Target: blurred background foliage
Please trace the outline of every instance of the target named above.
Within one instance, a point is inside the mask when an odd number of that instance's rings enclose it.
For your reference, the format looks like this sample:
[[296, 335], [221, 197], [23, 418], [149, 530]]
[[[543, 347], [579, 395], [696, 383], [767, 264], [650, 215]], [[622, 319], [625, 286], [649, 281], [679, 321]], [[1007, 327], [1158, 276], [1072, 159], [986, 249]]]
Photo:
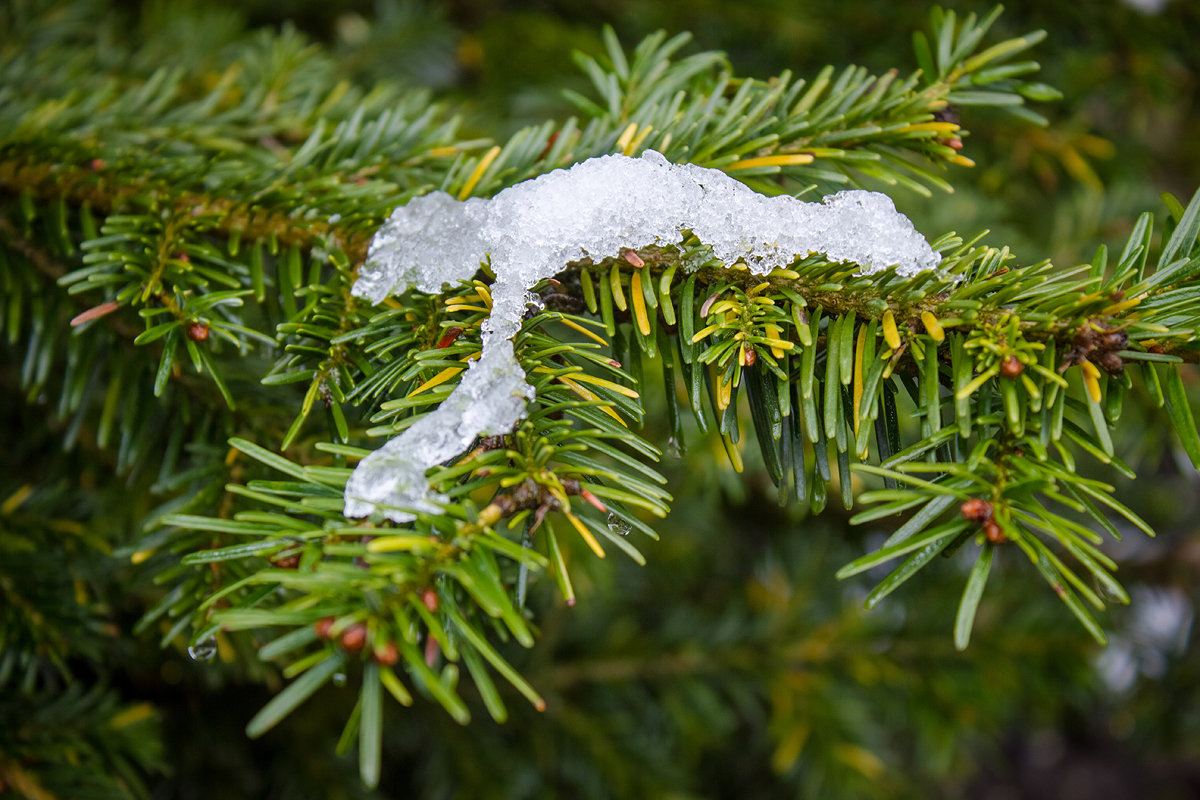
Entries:
[[[605, 797], [1162, 798], [1200, 797], [1200, 659], [1191, 630], [1200, 584], [1200, 483], [1161, 429], [1129, 423], [1118, 431], [1140, 477], [1119, 496], [1161, 533], [1155, 541], [1133, 536], [1112, 552], [1136, 601], [1105, 619], [1114, 643], [1098, 650], [1050, 594], [1004, 586], [1002, 557], [967, 654], [955, 653], [950, 630], [967, 563], [953, 558], [869, 614], [860, 602], [878, 574], [838, 583], [834, 569], [882, 541], [883, 530], [847, 526], [848, 515], [831, 508], [815, 520], [776, 505], [767, 475], [751, 463], [743, 476], [730, 473], [717, 442], [690, 436], [688, 454], [664, 465], [677, 501], [645, 568], [613, 559], [576, 563], [578, 605], [565, 609], [547, 582], [531, 589], [542, 638], [535, 650], [509, 654], [551, 705], [544, 715], [515, 703], [509, 723], [495, 726], [482, 714], [465, 728], [428, 702], [388, 716], [383, 781], [373, 793], [361, 789], [353, 761], [332, 754], [354, 694], [333, 688], [260, 741], [245, 738], [244, 723], [280, 684], [272, 673], [246, 675], [224, 657], [208, 663], [189, 660], [182, 637], [163, 650], [154, 637], [129, 633], [155, 590], [135, 566], [109, 555], [150, 509], [88, 494], [110, 456], [86, 450], [63, 454], [53, 438], [21, 437], [15, 461], [27, 475], [77, 473], [80, 484], [47, 509], [4, 502], [0, 557], [78, 586], [80, 640], [61, 643], [65, 671], [87, 677], [98, 662], [127, 709], [80, 751], [102, 752], [95, 774], [120, 776], [111, 788], [46, 786], [54, 795], [175, 798]], [[603, 23], [629, 43], [658, 28], [695, 34], [693, 49], [723, 49], [739, 74], [765, 77], [789, 69], [803, 77], [828, 64], [860, 63], [874, 70], [912, 69], [911, 32], [925, 27], [928, 4], [893, 0], [695, 0], [691, 2], [304, 2], [300, 0], [221, 0], [202, 4], [203, 26], [171, 27], [174, 3], [121, 1], [112, 10], [129, 18], [129, 36], [156, 36], [175, 61], [202, 63], [214, 43], [263, 27], [321, 45], [332, 68], [366, 87], [379, 81], [432, 89], [465, 115], [465, 134], [501, 138], [522, 125], [570, 113], [559, 90], [585, 87], [570, 52], [600, 53]], [[1200, 5], [1189, 0], [1084, 0], [1070, 4], [1016, 0], [998, 22], [993, 40], [1045, 27], [1050, 36], [1036, 51], [1046, 81], [1064, 92], [1061, 103], [1038, 106], [1051, 122], [1045, 129], [1004, 117], [964, 119], [972, 134], [964, 150], [979, 166], [957, 177], [955, 195], [895, 197], [927, 234], [988, 228], [1025, 263], [1049, 257], [1064, 265], [1089, 259], [1098, 243], [1121, 244], [1140, 211], [1159, 208], [1161, 191], [1185, 198], [1200, 184]], [[32, 738], [114, 701], [111, 697], [66, 695], [47, 678], [45, 713], [38, 719], [14, 719], [0, 694], [0, 795], [39, 797], [6, 768]], [[22, 514], [61, 521], [61, 553], [20, 551]], [[0, 405], [5, 431], [35, 430], [41, 412], [19, 401]], [[93, 564], [56, 575], [34, 564]], [[987, 3], [963, 2], [955, 9], [987, 13]]]

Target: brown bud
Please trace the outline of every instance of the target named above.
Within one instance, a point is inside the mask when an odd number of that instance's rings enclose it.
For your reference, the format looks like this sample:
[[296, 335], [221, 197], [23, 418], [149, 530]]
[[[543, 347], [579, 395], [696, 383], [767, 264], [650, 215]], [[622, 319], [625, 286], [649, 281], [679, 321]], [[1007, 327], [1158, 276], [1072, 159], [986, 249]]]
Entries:
[[359, 624], [355, 624], [350, 627], [342, 634], [341, 643], [343, 648], [350, 653], [356, 653], [362, 650], [366, 643], [367, 637], [367, 629], [365, 625]]
[[1093, 359], [1097, 364], [1101, 368], [1110, 374], [1118, 374], [1123, 371], [1124, 365], [1123, 359], [1115, 351], [1104, 351], [1094, 356]]
[[1007, 537], [1001, 528], [995, 520], [989, 518], [983, 522], [983, 526], [987, 540], [993, 544], [1000, 544], [1007, 541]]
[[209, 336], [210, 330], [208, 325], [201, 321], [194, 321], [187, 324], [185, 331], [188, 338], [195, 342], [204, 342]]
[[447, 328], [444, 334], [439, 340], [436, 346], [439, 349], [446, 347], [453, 343], [463, 332], [463, 328], [455, 326], [453, 327]]
[[1018, 377], [1024, 370], [1024, 365], [1013, 355], [1009, 355], [1001, 362], [999, 370], [1002, 377], [1012, 380]]
[[753, 347], [744, 349], [744, 365], [748, 367], [754, 366], [757, 361], [757, 354]]
[[394, 642], [387, 642], [380, 646], [375, 646], [372, 656], [374, 661], [379, 664], [385, 666], [391, 666], [398, 662], [398, 649]]
[[322, 639], [328, 639], [330, 636], [330, 632], [335, 622], [335, 617], [329, 616], [317, 621], [314, 625], [314, 629], [318, 637]]
[[103, 169], [106, 165], [105, 159], [100, 158], [94, 158], [90, 163], [90, 168], [93, 170], [99, 170]]
[[964, 501], [960, 507], [960, 511], [964, 519], [977, 522], [982, 522], [991, 518], [992, 514], [992, 504], [988, 501], [978, 498], [973, 498]]
[[283, 569], [294, 569], [298, 568], [300, 561], [300, 555], [297, 553], [284, 556], [276, 556], [270, 560], [273, 566]]

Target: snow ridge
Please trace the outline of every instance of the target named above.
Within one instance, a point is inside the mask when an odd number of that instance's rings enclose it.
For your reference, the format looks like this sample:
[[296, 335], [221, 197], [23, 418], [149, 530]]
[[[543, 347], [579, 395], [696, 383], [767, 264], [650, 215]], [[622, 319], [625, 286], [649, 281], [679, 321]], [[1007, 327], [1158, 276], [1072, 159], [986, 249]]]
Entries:
[[374, 238], [352, 293], [376, 303], [412, 288], [434, 294], [471, 278], [486, 256], [497, 279], [491, 287], [493, 308], [483, 325], [483, 351], [442, 405], [360, 462], [345, 486], [345, 516], [362, 517], [377, 512], [398, 523], [413, 520], [415, 511], [436, 511], [447, 498], [431, 491], [424, 472], [466, 450], [478, 436], [506, 434], [524, 415], [525, 403], [535, 395], [515, 357], [512, 342], [527, 306], [538, 301], [528, 290], [572, 262], [588, 256], [597, 263], [624, 250], [679, 243], [689, 230], [727, 265], [743, 261], [752, 273], [764, 274], [813, 253], [858, 266], [859, 275], [892, 269], [904, 276], [936, 268], [941, 258], [885, 195], [864, 191], [843, 191], [811, 204], [788, 196], [766, 197], [715, 169], [671, 164], [659, 152], [647, 151], [639, 158], [616, 155], [593, 158], [512, 186], [489, 200], [474, 198], [461, 203], [444, 192], [432, 192], [396, 209]]

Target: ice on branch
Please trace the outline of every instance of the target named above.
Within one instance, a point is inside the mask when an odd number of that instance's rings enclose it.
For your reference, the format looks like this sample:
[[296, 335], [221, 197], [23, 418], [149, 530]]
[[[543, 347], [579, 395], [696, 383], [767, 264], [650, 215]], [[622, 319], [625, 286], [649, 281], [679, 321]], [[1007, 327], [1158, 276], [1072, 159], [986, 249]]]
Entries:
[[444, 192], [433, 192], [397, 209], [376, 235], [352, 293], [376, 302], [411, 289], [434, 293], [473, 277], [483, 259], [489, 258], [496, 281], [491, 288], [493, 308], [483, 327], [483, 351], [448, 398], [434, 411], [360, 462], [346, 485], [345, 515], [358, 518], [377, 511], [397, 523], [414, 519], [413, 511], [434, 510], [443, 498], [432, 493], [424, 475], [428, 469], [466, 450], [477, 436], [507, 433], [524, 414], [525, 402], [534, 396], [514, 355], [511, 339], [518, 331], [534, 285], [586, 256], [597, 262], [628, 249], [677, 244], [690, 231], [727, 265], [743, 261], [753, 273], [764, 274], [813, 253], [855, 265], [861, 275], [893, 268], [904, 276], [935, 268], [941, 258], [884, 194], [845, 190], [812, 204], [787, 196], [765, 197], [717, 170], [669, 163], [661, 154], [648, 150], [640, 159], [610, 154], [509, 187], [490, 200], [472, 199], [460, 203]]

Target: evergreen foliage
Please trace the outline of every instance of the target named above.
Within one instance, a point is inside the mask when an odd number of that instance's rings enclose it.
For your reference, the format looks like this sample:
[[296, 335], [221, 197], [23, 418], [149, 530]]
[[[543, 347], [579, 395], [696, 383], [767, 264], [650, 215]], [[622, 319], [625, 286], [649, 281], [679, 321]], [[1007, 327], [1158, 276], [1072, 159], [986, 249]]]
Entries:
[[[1113, 476], [1135, 476], [1113, 432], [1148, 419], [1170, 425], [1191, 464], [1200, 468], [1200, 443], [1181, 367], [1200, 352], [1200, 194], [1140, 217], [1123, 247], [1076, 266], [1017, 263], [1007, 248], [949, 232], [932, 243], [945, 256], [939, 273], [863, 276], [815, 254], [764, 277], [718, 261], [697, 241], [564, 265], [514, 341], [536, 395], [523, 422], [427, 475], [450, 503], [405, 525], [343, 516], [343, 488], [355, 461], [444, 401], [480, 348], [480, 325], [490, 309], [489, 269], [443, 295], [410, 292], [373, 307], [349, 294], [372, 235], [393, 208], [433, 189], [476, 198], [592, 156], [657, 149], [670, 160], [720, 169], [762, 193], [813, 196], [858, 184], [935, 198], [950, 193], [973, 142], [956, 111], [994, 110], [1043, 124], [1035, 106], [1059, 95], [1036, 79], [1038, 32], [1002, 41], [988, 34], [996, 18], [934, 10], [910, 71], [829, 67], [807, 77], [739, 78], [719, 52], [686, 53], [687, 35], [655, 34], [628, 48], [605, 28], [603, 55], [577, 57], [592, 90], [567, 93], [577, 116], [520, 129], [501, 143], [473, 136], [428, 90], [348, 81], [337, 61], [293, 30], [247, 33], [222, 15], [164, 5], [153, 35], [137, 41], [101, 3], [17, 1], [0, 11], [0, 268], [6, 422], [21, 471], [0, 481], [0, 787], [30, 797], [139, 797], [164, 763], [151, 703], [125, 700], [103, 664], [120, 620], [157, 646], [183, 648], [204, 668], [271, 686], [245, 731], [258, 738], [282, 723], [328, 684], [354, 686], [335, 749], [356, 752], [363, 793], [381, 780], [386, 721], [411, 713], [445, 748], [420, 768], [430, 783], [460, 781], [466, 795], [536, 796], [537, 764], [555, 755], [562, 790], [604, 797], [584, 776], [602, 768], [612, 794], [649, 797], [703, 771], [704, 739], [657, 737], [602, 693], [570, 695], [576, 685], [637, 674], [647, 682], [625, 698], [725, 734], [766, 713], [752, 693], [722, 695], [696, 673], [772, 675], [769, 737], [746, 745], [781, 774], [793, 769], [807, 745], [807, 787], [870, 785], [886, 768], [876, 751], [910, 748], [932, 772], [950, 741], [903, 742], [860, 710], [852, 680], [810, 685], [787, 676], [797, 660], [876, 680], [960, 713], [986, 683], [1014, 681], [994, 656], [1051, 667], [1062, 644], [967, 654], [975, 678], [938, 690], [914, 678], [941, 645], [967, 648], [996, 558], [1019, 552], [1021, 587], [1044, 583], [1097, 641], [1105, 642], [1105, 606], [1130, 601], [1102, 542], [1154, 530], [1114, 495]], [[802, 596], [805, 575], [833, 570], [814, 534], [788, 549], [813, 548], [800, 574], [774, 570], [749, 594], [713, 587], [725, 625], [698, 634], [683, 606], [623, 629], [575, 604], [581, 590], [618, 592], [607, 555], [652, 562], [661, 520], [708, 477], [669, 481], [662, 448], [700, 450], [709, 470], [766, 471], [780, 505], [810, 517], [853, 509], [852, 523], [888, 528], [888, 538], [842, 566], [839, 579], [870, 573], [869, 608], [911, 580], [941, 587], [950, 577], [922, 574], [943, 555], [970, 560], [954, 618], [931, 619], [893, 662], [863, 645], [892, 623], [856, 617], [842, 598]], [[505, 755], [497, 737], [472, 739], [482, 714], [520, 730], [526, 766], [473, 787], [454, 760], [475, 747]], [[836, 636], [789, 645], [789, 634], [814, 607], [842, 621]], [[613, 639], [618, 658], [549, 667], [588, 639]], [[711, 780], [752, 787], [759, 778], [731, 770]], [[820, 725], [847, 730], [809, 740]], [[530, 709], [560, 715], [557, 729]]]

